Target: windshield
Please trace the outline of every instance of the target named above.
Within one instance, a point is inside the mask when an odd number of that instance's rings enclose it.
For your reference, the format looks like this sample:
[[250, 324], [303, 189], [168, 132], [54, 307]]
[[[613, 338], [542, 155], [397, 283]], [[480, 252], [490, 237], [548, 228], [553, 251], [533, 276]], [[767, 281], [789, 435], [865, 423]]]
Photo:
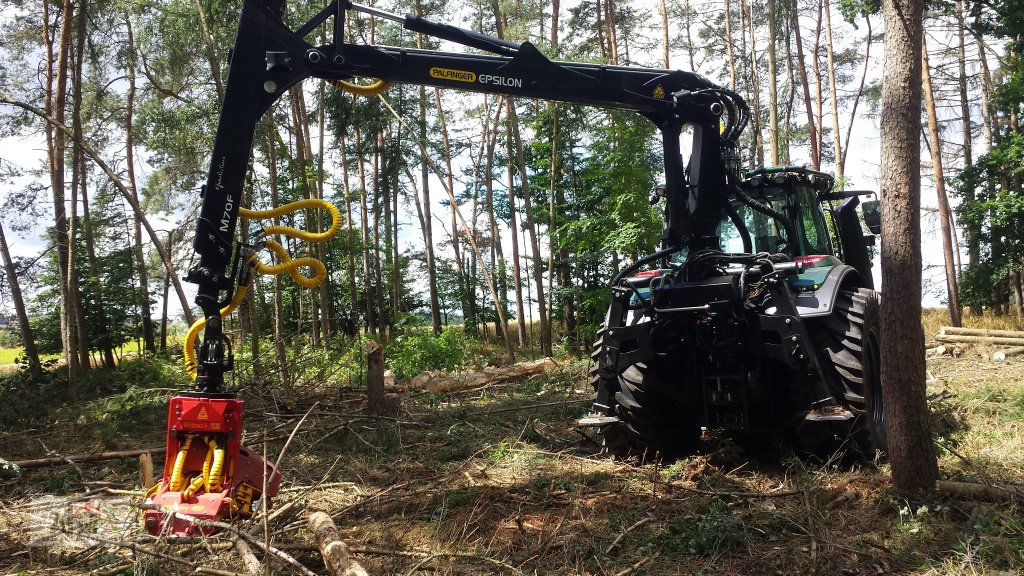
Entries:
[[[832, 254], [830, 239], [822, 213], [818, 208], [817, 197], [813, 189], [806, 186], [795, 186], [793, 195], [787, 194], [783, 186], [768, 186], [760, 190], [757, 199], [792, 219], [797, 231], [799, 245], [793, 255], [820, 254]], [[785, 228], [776, 220], [737, 201], [733, 205], [749, 232], [754, 252], [776, 253], [782, 251], [791, 252]], [[743, 252], [742, 237], [733, 222], [726, 215], [719, 228], [722, 249], [727, 252]]]

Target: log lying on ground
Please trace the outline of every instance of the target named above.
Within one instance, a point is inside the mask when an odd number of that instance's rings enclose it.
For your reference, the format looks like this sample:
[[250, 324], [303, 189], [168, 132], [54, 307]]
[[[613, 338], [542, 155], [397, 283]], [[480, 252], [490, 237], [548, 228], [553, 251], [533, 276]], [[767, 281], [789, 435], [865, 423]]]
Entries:
[[154, 454], [164, 454], [166, 449], [163, 446], [158, 448], [154, 448], [120, 451], [111, 451], [77, 455], [65, 456], [58, 456], [27, 460], [13, 461], [11, 462], [21, 468], [34, 468], [61, 465], [71, 463], [107, 460], [123, 458], [134, 458], [146, 453]]
[[953, 343], [961, 343], [984, 344], [1014, 346], [1019, 346], [1024, 345], [1024, 337], [1019, 338], [1009, 337], [981, 336], [957, 335], [938, 335], [935, 339], [940, 342]]
[[549, 357], [534, 361], [518, 363], [511, 366], [490, 368], [475, 372], [449, 374], [445, 373], [424, 372], [413, 378], [403, 386], [398, 387], [407, 390], [424, 390], [428, 392], [448, 392], [462, 390], [479, 386], [503, 382], [534, 375], [540, 374], [557, 365], [555, 361]]
[[341, 540], [337, 529], [330, 516], [323, 512], [315, 512], [308, 518], [308, 526], [310, 530], [316, 537], [325, 565], [330, 572], [336, 576], [367, 576], [365, 569], [357, 562], [351, 558], [348, 546]]
[[997, 351], [993, 353], [992, 358], [994, 360], [1001, 361], [1005, 360], [1010, 357], [1024, 355], [1024, 346], [1019, 346], [1017, 347], [1009, 348]]
[[994, 502], [1008, 502], [1013, 500], [1015, 496], [1014, 492], [1003, 488], [983, 484], [940, 480], [937, 483], [937, 489], [939, 493], [953, 498]]
[[1006, 337], [1024, 339], [1024, 331], [1005, 330], [977, 328], [961, 328], [944, 326], [939, 329], [939, 336], [970, 336], [993, 337]]

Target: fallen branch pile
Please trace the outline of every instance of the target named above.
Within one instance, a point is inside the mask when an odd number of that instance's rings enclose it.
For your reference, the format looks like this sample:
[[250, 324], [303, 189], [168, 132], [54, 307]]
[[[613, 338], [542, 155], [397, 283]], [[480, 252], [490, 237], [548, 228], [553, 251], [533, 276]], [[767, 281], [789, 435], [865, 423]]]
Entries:
[[549, 357], [534, 361], [517, 363], [511, 366], [487, 368], [481, 371], [450, 374], [442, 372], [424, 372], [412, 378], [405, 385], [396, 387], [402, 391], [414, 390], [421, 390], [433, 393], [458, 391], [486, 385], [501, 383], [529, 376], [537, 375], [557, 366], [556, 362]]

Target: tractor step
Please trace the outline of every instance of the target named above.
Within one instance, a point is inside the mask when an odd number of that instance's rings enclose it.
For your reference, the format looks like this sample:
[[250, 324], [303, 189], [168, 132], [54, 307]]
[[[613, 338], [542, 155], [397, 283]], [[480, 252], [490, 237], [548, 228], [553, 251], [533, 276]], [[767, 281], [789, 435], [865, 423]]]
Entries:
[[596, 427], [621, 422], [620, 418], [616, 416], [589, 416], [578, 419], [577, 426], [582, 427]]
[[841, 406], [829, 406], [810, 411], [806, 416], [804, 420], [817, 422], [828, 421], [848, 421], [855, 418], [854, 414]]

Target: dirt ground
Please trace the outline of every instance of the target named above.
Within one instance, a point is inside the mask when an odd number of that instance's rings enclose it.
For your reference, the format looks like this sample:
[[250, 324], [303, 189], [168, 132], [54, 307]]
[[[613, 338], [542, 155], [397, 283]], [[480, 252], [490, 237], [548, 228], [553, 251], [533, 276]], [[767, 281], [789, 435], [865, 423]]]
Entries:
[[[702, 452], [673, 463], [614, 461], [600, 454], [593, 429], [577, 429], [575, 420], [586, 413], [590, 395], [582, 362], [563, 361], [557, 369], [529, 380], [454, 393], [405, 396], [398, 418], [368, 417], [361, 412], [364, 397], [354, 388], [310, 388], [289, 401], [248, 410], [246, 444], [275, 458], [302, 415], [318, 401], [283, 456], [284, 489], [272, 504], [267, 523], [262, 515], [239, 527], [269, 574], [297, 573], [283, 558], [285, 554], [315, 573], [327, 573], [305, 519], [316, 510], [330, 514], [355, 557], [371, 574], [749, 574], [1020, 574], [1024, 567], [1024, 519], [1019, 501], [1024, 492], [1024, 358], [995, 363], [968, 349], [962, 356], [929, 359], [929, 392], [943, 478], [1004, 486], [1017, 494], [1017, 502], [993, 503], [947, 499], [911, 504], [892, 493], [886, 464], [856, 461], [840, 453], [824, 458], [798, 455], [784, 445], [750, 456], [721, 434], [706, 432]], [[0, 573], [77, 574], [245, 574], [234, 532], [226, 531], [202, 540], [157, 540], [145, 534], [138, 521], [140, 497], [135, 460], [126, 459], [24, 470], [20, 478], [0, 481]], [[66, 455], [104, 448], [160, 446], [163, 434], [160, 413], [133, 438], [97, 438], [82, 423], [0, 433], [0, 448], [8, 459], [38, 455], [42, 449]]]

